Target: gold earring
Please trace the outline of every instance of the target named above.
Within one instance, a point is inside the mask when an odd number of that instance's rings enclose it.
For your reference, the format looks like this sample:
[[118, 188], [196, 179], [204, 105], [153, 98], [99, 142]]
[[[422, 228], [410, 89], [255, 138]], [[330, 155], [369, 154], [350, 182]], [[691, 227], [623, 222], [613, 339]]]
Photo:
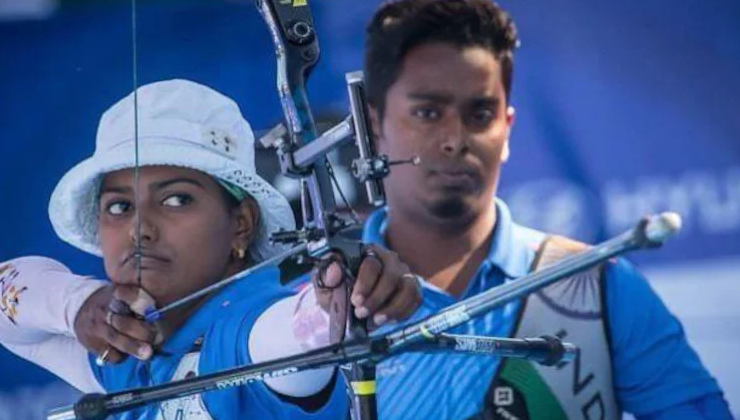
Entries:
[[245, 249], [240, 247], [235, 249], [234, 252], [237, 258], [241, 260], [242, 259], [244, 259], [245, 255]]

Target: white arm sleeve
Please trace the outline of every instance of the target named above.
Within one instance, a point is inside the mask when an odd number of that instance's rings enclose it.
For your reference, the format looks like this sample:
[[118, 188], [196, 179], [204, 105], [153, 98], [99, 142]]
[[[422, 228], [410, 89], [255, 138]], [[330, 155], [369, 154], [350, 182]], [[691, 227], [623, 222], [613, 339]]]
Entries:
[[[280, 301], [271, 306], [258, 318], [250, 332], [248, 346], [251, 360], [255, 363], [263, 362], [293, 355], [330, 344], [328, 315], [320, 308], [313, 292], [313, 286], [309, 286], [300, 293]], [[295, 397], [306, 397], [318, 393], [329, 383], [334, 371], [333, 367], [306, 371], [280, 377], [265, 380], [266, 385], [280, 394]]]
[[103, 281], [93, 280], [73, 274], [66, 266], [54, 260], [43, 257], [24, 257], [0, 263], [0, 343], [10, 351], [23, 358], [47, 369], [82, 391], [97, 391], [101, 389], [94, 376], [89, 365], [86, 351], [74, 338], [74, 321], [81, 306], [91, 294], [107, 283]]
[[0, 264], [0, 308], [4, 316], [0, 316], [0, 336], [4, 342], [32, 342], [48, 333], [61, 334], [74, 337], [74, 322], [79, 309], [91, 294], [105, 285], [105, 281], [93, 280], [86, 277], [73, 274], [67, 267], [55, 260], [43, 257], [30, 256], [18, 258]]
[[14, 344], [2, 343], [5, 348], [20, 357], [44, 368], [77, 389], [84, 393], [105, 392], [103, 388], [96, 379], [89, 362], [87, 350], [74, 338], [58, 334], [54, 334], [41, 341], [30, 344]]

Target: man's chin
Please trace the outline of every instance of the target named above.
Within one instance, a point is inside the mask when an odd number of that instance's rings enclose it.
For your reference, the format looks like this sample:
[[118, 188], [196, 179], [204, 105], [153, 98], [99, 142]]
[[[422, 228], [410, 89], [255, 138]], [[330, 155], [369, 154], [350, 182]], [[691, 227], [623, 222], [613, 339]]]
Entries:
[[470, 214], [471, 209], [469, 203], [462, 197], [449, 197], [442, 200], [438, 200], [432, 203], [429, 209], [432, 215], [438, 218], [446, 220], [458, 220]]

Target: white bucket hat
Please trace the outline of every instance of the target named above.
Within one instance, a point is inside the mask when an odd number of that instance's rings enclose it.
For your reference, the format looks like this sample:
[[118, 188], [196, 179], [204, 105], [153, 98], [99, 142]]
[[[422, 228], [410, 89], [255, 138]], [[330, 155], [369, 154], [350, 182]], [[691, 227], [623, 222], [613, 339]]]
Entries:
[[[256, 172], [255, 160], [254, 135], [249, 124], [242, 116], [237, 104], [229, 98], [205, 86], [186, 80], [168, 80], [141, 86], [138, 90], [138, 150], [140, 166], [168, 165], [195, 169], [239, 187], [249, 193], [258, 202], [261, 213], [261, 224], [259, 232], [248, 252], [254, 261], [261, 261], [285, 250], [283, 246], [270, 244], [268, 234], [281, 229], [294, 230], [294, 217], [287, 200]], [[98, 196], [102, 175], [116, 170], [135, 167], [134, 97], [132, 93], [114, 105], [102, 115], [98, 128], [94, 155], [74, 167], [64, 175], [52, 193], [49, 206], [49, 216], [55, 232], [64, 241], [91, 254], [102, 256], [98, 236]]]

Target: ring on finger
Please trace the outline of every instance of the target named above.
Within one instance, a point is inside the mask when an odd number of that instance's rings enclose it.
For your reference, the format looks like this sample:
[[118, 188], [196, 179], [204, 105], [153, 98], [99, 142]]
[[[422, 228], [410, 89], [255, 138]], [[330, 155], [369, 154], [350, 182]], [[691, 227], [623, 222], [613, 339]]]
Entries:
[[108, 312], [107, 310], [105, 317], [105, 321], [108, 325], [112, 325], [114, 312], [113, 314], [113, 312], [109, 310]]
[[423, 278], [420, 276], [414, 273], [409, 272], [402, 275], [401, 274], [401, 279], [406, 279], [415, 281], [420, 288], [422, 285]]
[[374, 249], [370, 248], [366, 248], [363, 252], [362, 254], [364, 259], [369, 257], [374, 259], [379, 263], [381, 267], [380, 271], [381, 273], [384, 271], [385, 265], [381, 257], [380, 256]]

